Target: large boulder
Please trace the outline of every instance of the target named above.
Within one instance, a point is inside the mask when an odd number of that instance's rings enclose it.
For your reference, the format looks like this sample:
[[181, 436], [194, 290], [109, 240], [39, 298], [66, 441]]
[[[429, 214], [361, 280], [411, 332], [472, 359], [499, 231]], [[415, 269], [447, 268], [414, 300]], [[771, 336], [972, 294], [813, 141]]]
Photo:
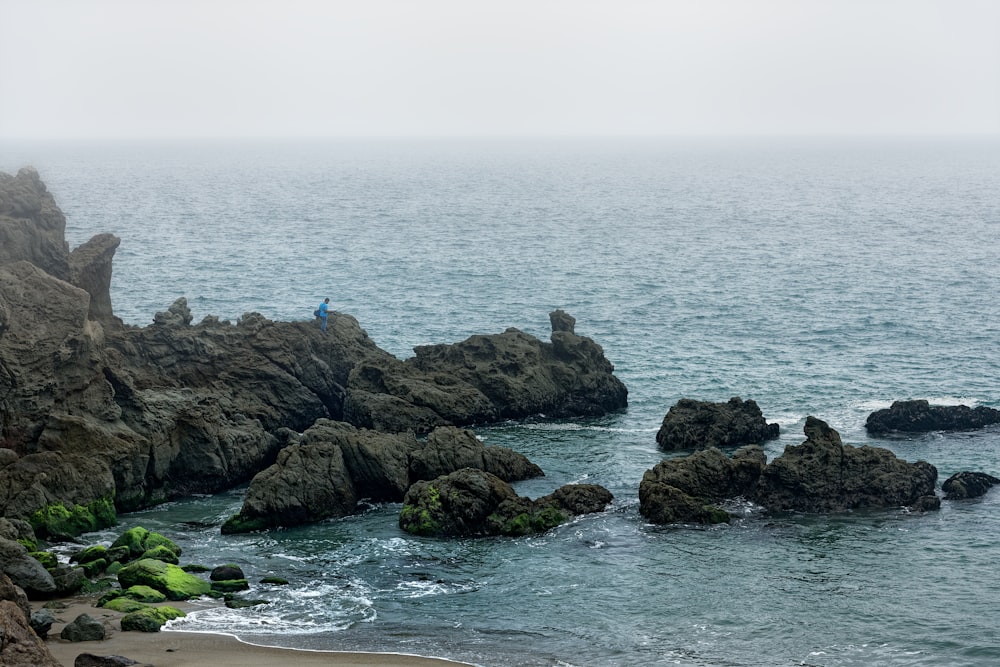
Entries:
[[72, 642], [95, 641], [103, 641], [106, 637], [106, 630], [103, 624], [99, 621], [86, 614], [81, 614], [71, 622], [64, 626], [60, 634], [61, 639]]
[[766, 462], [765, 456], [760, 446], [753, 445], [740, 448], [731, 459], [714, 447], [697, 451], [689, 456], [664, 460], [645, 473], [639, 487], [640, 513], [647, 519], [655, 524], [689, 523], [710, 524], [728, 522], [732, 516], [717, 505], [724, 501], [738, 497], [751, 498]]
[[609, 491], [597, 485], [568, 485], [547, 496], [534, 501], [518, 496], [511, 486], [496, 476], [481, 470], [464, 468], [433, 480], [416, 482], [407, 492], [399, 520], [400, 527], [410, 533], [426, 536], [456, 536], [521, 535], [545, 531], [566, 521], [573, 515], [603, 510], [613, 500]]
[[943, 406], [931, 406], [927, 400], [895, 401], [890, 408], [875, 411], [868, 415], [865, 426], [870, 435], [879, 436], [894, 433], [920, 433], [938, 431], [973, 430], [1000, 423], [1000, 410], [982, 406], [971, 408], [965, 405]]
[[778, 437], [779, 424], [767, 424], [756, 401], [734, 397], [724, 403], [703, 402], [691, 399], [682, 399], [669, 409], [655, 438], [660, 448], [665, 450], [698, 449], [713, 447], [728, 447], [762, 443], [767, 440]]
[[23, 612], [14, 602], [3, 600], [0, 604], [0, 665], [9, 665], [13, 667], [63, 667], [52, 655], [42, 639], [33, 631]]
[[946, 494], [945, 499], [949, 500], [975, 498], [984, 495], [991, 487], [1000, 483], [1000, 479], [984, 473], [963, 471], [955, 474], [948, 478], [942, 485], [942, 491]]
[[291, 526], [344, 516], [354, 512], [358, 497], [344, 460], [343, 450], [336, 444], [321, 441], [311, 444], [294, 444], [281, 451], [275, 464], [255, 476], [250, 485], [240, 512], [225, 522], [222, 533], [237, 533], [277, 526]]
[[[366, 429], [359, 429], [349, 424], [322, 419], [318, 421], [304, 433], [301, 440], [302, 444], [328, 443], [337, 446], [342, 452], [346, 473], [358, 498], [366, 498], [376, 501], [400, 502], [409, 484], [409, 472], [410, 456], [419, 446], [413, 433], [383, 433]], [[305, 475], [310, 471], [302, 471]]]
[[53, 577], [38, 560], [29, 555], [27, 549], [18, 542], [0, 538], [0, 571], [10, 579], [14, 584], [22, 589], [30, 596], [34, 597], [55, 594], [57, 587]]
[[855, 447], [842, 444], [839, 433], [820, 420], [810, 416], [803, 427], [807, 440], [798, 446], [787, 445], [783, 454], [772, 461], [763, 472], [755, 496], [756, 500], [772, 511], [835, 512], [864, 508], [890, 508], [915, 505], [922, 497], [934, 495], [937, 469], [925, 461], [910, 463], [898, 458], [889, 450], [869, 446]]

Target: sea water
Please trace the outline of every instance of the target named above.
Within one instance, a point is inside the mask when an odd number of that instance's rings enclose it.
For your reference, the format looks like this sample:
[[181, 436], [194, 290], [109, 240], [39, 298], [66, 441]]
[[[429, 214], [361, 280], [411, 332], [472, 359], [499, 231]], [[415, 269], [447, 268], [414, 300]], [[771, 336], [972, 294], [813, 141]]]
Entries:
[[[411, 536], [397, 528], [398, 504], [362, 504], [355, 516], [303, 527], [223, 537], [219, 525], [239, 509], [245, 489], [182, 500], [121, 518], [121, 527], [85, 537], [108, 542], [124, 528], [140, 524], [170, 536], [184, 548], [184, 562], [241, 564], [253, 585], [247, 596], [271, 603], [238, 611], [207, 604], [171, 628], [232, 633], [260, 643], [313, 648], [386, 651], [441, 656], [484, 665], [925, 666], [1000, 664], [1000, 490], [920, 516], [901, 509], [828, 515], [770, 515], [750, 504], [733, 504], [738, 520], [720, 527], [652, 526], [637, 511], [641, 474], [669, 454], [658, 451], [654, 436], [668, 408], [682, 397], [723, 402], [732, 396], [755, 400], [782, 435], [765, 446], [769, 460], [800, 441], [807, 414], [826, 420], [850, 445], [870, 444], [937, 465], [940, 480], [965, 469], [1000, 475], [1000, 429], [873, 440], [862, 428], [868, 414], [901, 398], [1000, 407], [1000, 141], [993, 139], [742, 139], [323, 141], [0, 145], [0, 170], [34, 164], [64, 212], [71, 247], [102, 231], [121, 236], [111, 289], [116, 314], [140, 326], [184, 295], [197, 321], [209, 314], [232, 320], [251, 310], [277, 320], [307, 320], [323, 298], [356, 317], [379, 346], [405, 359], [415, 345], [453, 342], [514, 327], [547, 340], [549, 311], [560, 307], [577, 318], [577, 333], [596, 339], [629, 389], [629, 409], [597, 419], [549, 420], [545, 416], [475, 429], [484, 442], [514, 448], [541, 466], [547, 476], [514, 485], [520, 494], [536, 498], [572, 481], [602, 484], [616, 496], [610, 508], [534, 537], [437, 540]], [[258, 584], [266, 574], [287, 578], [288, 587]]]

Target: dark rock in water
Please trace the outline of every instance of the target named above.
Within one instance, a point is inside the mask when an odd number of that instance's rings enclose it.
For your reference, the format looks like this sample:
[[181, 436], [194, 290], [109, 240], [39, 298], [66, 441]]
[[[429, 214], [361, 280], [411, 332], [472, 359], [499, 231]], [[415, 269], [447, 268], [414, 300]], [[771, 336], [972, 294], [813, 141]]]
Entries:
[[65, 626], [60, 633], [60, 637], [65, 640], [72, 642], [93, 641], [100, 641], [105, 639], [105, 629], [102, 623], [86, 614], [81, 614], [73, 621]]
[[651, 522], [660, 524], [679, 523], [699, 523], [710, 524], [728, 522], [731, 515], [714, 504], [736, 497], [750, 497], [753, 493], [766, 461], [763, 451], [758, 445], [741, 447], [730, 459], [715, 447], [698, 451], [686, 457], [664, 460], [645, 473], [639, 487], [640, 513]]
[[804, 429], [807, 440], [799, 446], [789, 446], [765, 468], [755, 495], [756, 500], [772, 511], [835, 512], [863, 508], [884, 508], [910, 506], [924, 496], [933, 496], [937, 474], [936, 468], [923, 460], [911, 464], [898, 458], [889, 450], [869, 446], [855, 447], [842, 444], [839, 434], [822, 421], [810, 416], [807, 420]]
[[982, 406], [971, 408], [965, 405], [949, 406], [931, 406], [927, 400], [895, 401], [890, 408], [873, 412], [868, 416], [865, 426], [870, 435], [886, 435], [894, 432], [903, 433], [920, 433], [938, 431], [973, 430], [1000, 423], [1000, 410]]
[[434, 479], [463, 468], [473, 468], [486, 471], [505, 481], [510, 482], [543, 476], [543, 471], [524, 456], [508, 448], [484, 445], [470, 430], [453, 427], [439, 427], [429, 434], [426, 443], [411, 452], [409, 466], [411, 482]]
[[430, 536], [486, 535], [486, 520], [504, 500], [517, 498], [517, 494], [510, 485], [494, 475], [475, 469], [462, 469], [445, 476], [429, 481], [419, 481], [412, 485], [405, 496], [399, 522], [402, 529], [414, 534]]
[[942, 485], [942, 489], [945, 493], [945, 499], [950, 500], [959, 499], [974, 498], [982, 496], [993, 486], [1000, 483], [1000, 479], [984, 473], [966, 471], [957, 473], [948, 478]]
[[910, 511], [921, 513], [940, 510], [941, 505], [941, 499], [936, 495], [926, 495], [918, 498], [915, 502], [910, 505]]
[[4, 600], [0, 602], [0, 665], [40, 667], [61, 667], [60, 663], [53, 657], [44, 642], [32, 629], [22, 610], [13, 601]]
[[767, 424], [756, 402], [752, 400], [743, 401], [740, 397], [734, 397], [725, 403], [702, 402], [691, 399], [682, 399], [669, 409], [656, 436], [657, 443], [663, 450], [697, 449], [757, 444], [778, 437], [779, 424]]
[[509, 484], [485, 471], [465, 468], [430, 481], [420, 481], [414, 484], [406, 494], [399, 521], [400, 527], [410, 533], [427, 536], [523, 535], [545, 531], [567, 521], [573, 515], [603, 510], [613, 499], [609, 491], [597, 485], [565, 485], [552, 494], [533, 501], [517, 495]]
[[238, 565], [232, 564], [226, 564], [212, 569], [209, 577], [211, 581], [245, 580], [245, 575], [243, 571]]

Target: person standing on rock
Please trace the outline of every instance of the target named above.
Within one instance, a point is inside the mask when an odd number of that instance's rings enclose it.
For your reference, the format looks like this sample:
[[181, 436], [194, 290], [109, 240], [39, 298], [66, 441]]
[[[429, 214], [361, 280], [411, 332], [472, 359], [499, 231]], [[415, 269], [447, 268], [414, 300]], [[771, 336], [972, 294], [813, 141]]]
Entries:
[[318, 316], [321, 322], [320, 327], [322, 332], [326, 332], [327, 328], [329, 309], [329, 298], [325, 298], [324, 302], [320, 304], [318, 311]]

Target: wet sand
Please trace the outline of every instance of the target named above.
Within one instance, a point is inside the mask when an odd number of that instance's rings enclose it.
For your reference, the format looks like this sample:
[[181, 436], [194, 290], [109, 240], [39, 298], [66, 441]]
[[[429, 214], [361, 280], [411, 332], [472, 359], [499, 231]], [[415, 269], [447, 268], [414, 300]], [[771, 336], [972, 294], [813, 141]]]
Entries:
[[[153, 665], [157, 667], [272, 667], [281, 665], [343, 667], [453, 667], [464, 664], [440, 659], [389, 653], [367, 653], [300, 650], [258, 646], [246, 643], [228, 635], [163, 631], [155, 633], [123, 632], [120, 627], [121, 613], [95, 607], [92, 599], [74, 598], [61, 601], [68, 606], [64, 609], [50, 609], [57, 620], [49, 632], [46, 644], [53, 655], [64, 667], [72, 667], [78, 655], [86, 653], [102, 656], [118, 655], [137, 661], [141, 665]], [[87, 614], [105, 625], [106, 639], [102, 641], [72, 642], [60, 639], [59, 635], [64, 625], [76, 619], [81, 614]], [[170, 604], [187, 612], [198, 607], [185, 603]], [[41, 608], [41, 603], [32, 603], [33, 610]]]

